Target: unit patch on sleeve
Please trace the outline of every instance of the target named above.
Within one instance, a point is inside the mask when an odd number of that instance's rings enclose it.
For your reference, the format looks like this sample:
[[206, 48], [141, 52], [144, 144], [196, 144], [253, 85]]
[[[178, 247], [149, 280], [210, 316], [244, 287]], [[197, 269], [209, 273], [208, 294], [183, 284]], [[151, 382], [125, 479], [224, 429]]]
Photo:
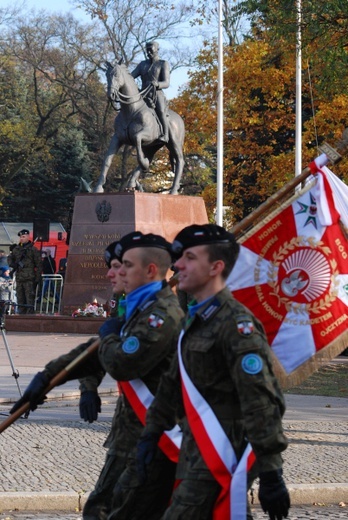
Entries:
[[249, 336], [253, 334], [254, 330], [254, 325], [249, 315], [241, 315], [236, 318], [238, 332], [243, 336]]
[[122, 347], [123, 352], [126, 354], [134, 354], [139, 348], [139, 342], [138, 338], [134, 336], [129, 336], [123, 344]]
[[151, 314], [148, 319], [148, 323], [150, 327], [155, 328], [159, 328], [163, 325], [164, 321], [164, 319], [160, 316], [155, 314]]
[[263, 362], [260, 356], [259, 355], [250, 353], [244, 356], [241, 363], [243, 371], [248, 374], [253, 375], [257, 374], [261, 371], [263, 366]]

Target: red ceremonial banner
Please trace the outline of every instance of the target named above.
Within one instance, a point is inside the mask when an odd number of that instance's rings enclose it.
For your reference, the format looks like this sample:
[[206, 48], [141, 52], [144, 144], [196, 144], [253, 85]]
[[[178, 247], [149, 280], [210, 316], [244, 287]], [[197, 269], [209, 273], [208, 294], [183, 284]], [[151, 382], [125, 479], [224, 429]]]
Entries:
[[344, 226], [348, 227], [348, 187], [337, 178], [328, 168], [323, 167], [308, 186], [241, 239], [241, 251], [237, 263], [228, 280], [228, 285], [236, 299], [245, 304], [264, 325], [269, 342], [276, 359], [276, 372], [283, 386], [290, 386], [298, 383], [319, 367], [322, 362], [336, 356], [348, 346], [348, 247], [347, 236]]

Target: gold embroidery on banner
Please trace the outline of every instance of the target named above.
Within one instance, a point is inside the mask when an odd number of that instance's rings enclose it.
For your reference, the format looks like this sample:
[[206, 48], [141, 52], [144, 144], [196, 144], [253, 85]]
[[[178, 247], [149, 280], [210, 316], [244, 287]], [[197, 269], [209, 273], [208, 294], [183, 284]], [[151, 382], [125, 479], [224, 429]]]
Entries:
[[[338, 287], [339, 283], [338, 278], [339, 273], [337, 269], [337, 262], [333, 257], [331, 260], [327, 257], [332, 256], [332, 250], [321, 241], [316, 241], [311, 237], [308, 238], [299, 236], [292, 239], [286, 242], [279, 248], [278, 252], [273, 254], [273, 261], [269, 263], [268, 278], [268, 285], [274, 290], [269, 294], [277, 298], [278, 306], [284, 305], [287, 312], [293, 311], [296, 315], [301, 313], [306, 314], [311, 313], [318, 314], [324, 310], [330, 308], [332, 304], [336, 299], [338, 292]], [[279, 268], [292, 251], [293, 252], [300, 248], [312, 249], [314, 251], [318, 251], [325, 256], [331, 272], [329, 293], [319, 299], [313, 298], [313, 303], [299, 303], [286, 296], [282, 296], [280, 292], [279, 273]]]

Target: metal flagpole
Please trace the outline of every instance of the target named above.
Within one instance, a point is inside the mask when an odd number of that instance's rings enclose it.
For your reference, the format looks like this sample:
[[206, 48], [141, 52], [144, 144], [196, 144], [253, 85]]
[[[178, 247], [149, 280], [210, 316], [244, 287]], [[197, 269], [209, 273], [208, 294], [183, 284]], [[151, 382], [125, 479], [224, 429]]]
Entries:
[[216, 213], [216, 223], [221, 226], [223, 225], [223, 43], [222, 20], [222, 0], [219, 0], [219, 17], [218, 40], [218, 80], [217, 103], [217, 190]]
[[301, 0], [296, 0], [297, 12], [297, 29], [296, 52], [296, 121], [295, 144], [295, 176], [301, 175], [302, 169], [302, 63], [301, 34], [302, 12]]

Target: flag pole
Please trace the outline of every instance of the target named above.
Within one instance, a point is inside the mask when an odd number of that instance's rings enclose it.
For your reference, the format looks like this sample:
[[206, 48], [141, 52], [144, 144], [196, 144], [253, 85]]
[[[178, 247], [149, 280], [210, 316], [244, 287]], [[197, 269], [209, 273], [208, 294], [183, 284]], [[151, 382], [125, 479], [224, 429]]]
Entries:
[[218, 43], [218, 79], [217, 102], [217, 189], [216, 212], [216, 223], [221, 226], [223, 225], [223, 47], [222, 16], [222, 0], [219, 0], [219, 4], [218, 8], [219, 12]]
[[296, 48], [296, 121], [295, 128], [296, 126], [295, 135], [295, 176], [301, 175], [302, 169], [302, 51], [301, 34], [302, 12], [301, 0], [296, 0], [297, 10], [297, 25]]
[[338, 152], [327, 143], [323, 143], [320, 147], [320, 149], [323, 153], [300, 173], [300, 175], [294, 177], [279, 190], [271, 196], [241, 221], [234, 225], [230, 231], [237, 237], [252, 227], [260, 218], [265, 216], [268, 211], [275, 208], [275, 204], [284, 199], [284, 197], [290, 193], [308, 177], [316, 172], [319, 168], [324, 166], [329, 163], [334, 164], [340, 161], [342, 157]]

